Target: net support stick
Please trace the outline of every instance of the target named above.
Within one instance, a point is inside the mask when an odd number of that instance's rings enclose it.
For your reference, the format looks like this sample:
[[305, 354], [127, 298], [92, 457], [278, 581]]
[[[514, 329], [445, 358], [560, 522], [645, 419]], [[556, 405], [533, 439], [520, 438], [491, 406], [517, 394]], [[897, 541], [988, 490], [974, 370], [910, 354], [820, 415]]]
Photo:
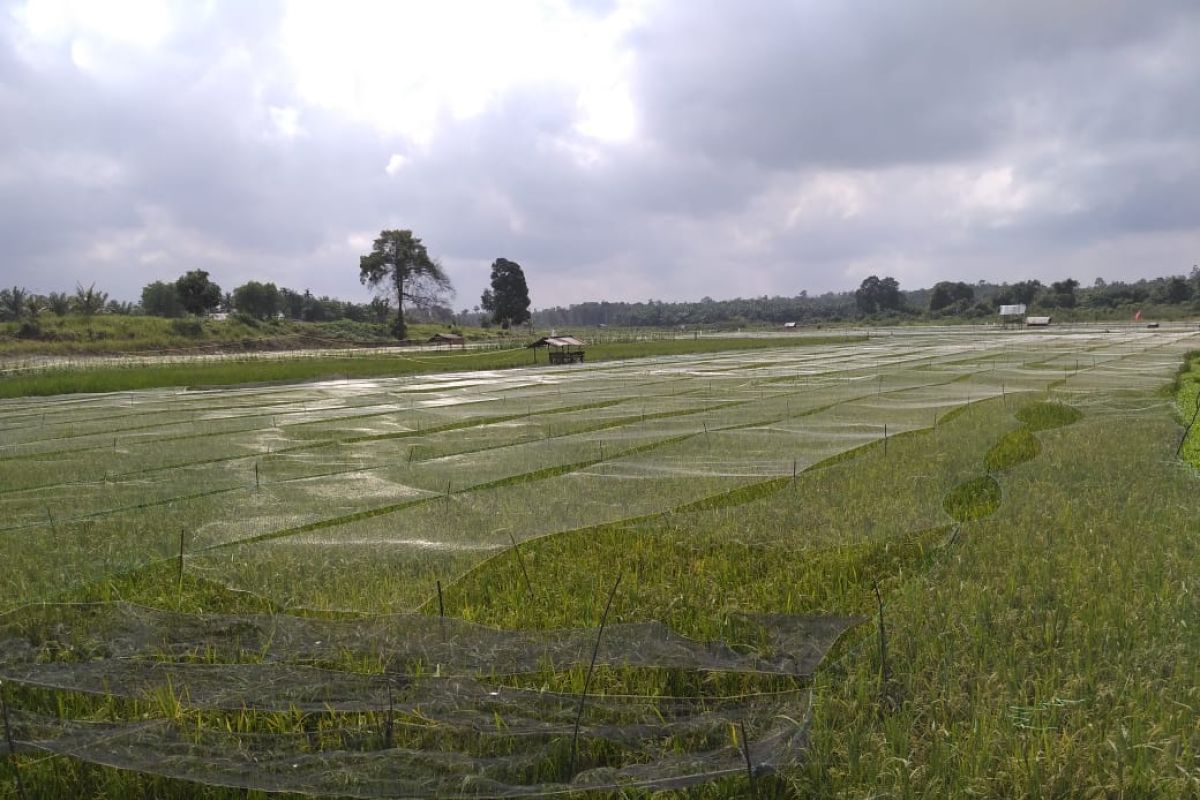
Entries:
[[7, 697], [7, 687], [0, 681], [0, 712], [2, 712], [4, 733], [8, 751], [8, 756], [12, 766], [15, 778], [17, 793], [20, 800], [28, 800], [24, 787], [17, 758], [8, 710]]
[[740, 732], [741, 734], [742, 752], [745, 760], [749, 784], [749, 793], [752, 800], [756, 800], [758, 794], [756, 785], [755, 776], [750, 750], [750, 744], [746, 729], [744, 719], [739, 721]]
[[579, 704], [573, 730], [570, 761], [568, 773], [574, 777], [577, 757], [578, 740], [579, 730], [591, 681], [593, 674], [603, 633], [615, 594], [621, 582], [622, 574], [619, 573], [610, 591], [598, 630], [584, 684], [580, 697]]
[[534, 595], [530, 578], [522, 554], [513, 534], [509, 530], [509, 536], [524, 579], [528, 595], [532, 599]]

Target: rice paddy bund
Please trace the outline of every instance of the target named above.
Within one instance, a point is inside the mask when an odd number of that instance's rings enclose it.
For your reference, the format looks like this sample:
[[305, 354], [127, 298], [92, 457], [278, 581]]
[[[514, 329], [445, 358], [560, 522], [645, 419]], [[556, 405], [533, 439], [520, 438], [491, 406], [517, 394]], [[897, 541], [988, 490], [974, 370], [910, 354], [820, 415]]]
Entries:
[[[1188, 331], [978, 333], [913, 329], [864, 341], [649, 358], [600, 364], [188, 391], [166, 389], [0, 401], [0, 623], [29, 612], [30, 604], [123, 603], [197, 619], [217, 613], [363, 622], [406, 611], [525, 632], [658, 620], [680, 635], [743, 645], [742, 614], [862, 615], [810, 677], [790, 678], [723, 672], [545, 665], [504, 685], [527, 692], [711, 699], [804, 691], [811, 721], [802, 758], [783, 771], [730, 775], [678, 793], [699, 797], [945, 797], [1195, 797], [1200, 794], [1200, 484], [1186, 458], [1197, 445], [1182, 438], [1195, 404], [1194, 380], [1175, 395], [1167, 386], [1200, 337]], [[215, 713], [171, 688], [137, 699], [45, 680], [23, 681], [0, 662], [7, 709], [82, 724], [171, 722], [193, 732], [295, 737], [304, 748], [349, 725], [379, 726], [385, 711]], [[199, 769], [45, 752], [22, 744], [0, 768], [0, 796], [242, 797], [257, 785], [207, 780]], [[369, 677], [387, 664], [351, 648], [315, 657], [303, 667]], [[409, 717], [411, 747], [499, 751], [425, 725]], [[750, 758], [755, 739], [731, 712], [726, 736]], [[197, 664], [225, 665], [229, 655], [199, 648], [187, 657]], [[546, 763], [567, 759], [557, 738], [541, 756]], [[265, 643], [257, 656], [240, 650], [235, 660], [271, 662]], [[587, 752], [599, 764], [613, 753]]]

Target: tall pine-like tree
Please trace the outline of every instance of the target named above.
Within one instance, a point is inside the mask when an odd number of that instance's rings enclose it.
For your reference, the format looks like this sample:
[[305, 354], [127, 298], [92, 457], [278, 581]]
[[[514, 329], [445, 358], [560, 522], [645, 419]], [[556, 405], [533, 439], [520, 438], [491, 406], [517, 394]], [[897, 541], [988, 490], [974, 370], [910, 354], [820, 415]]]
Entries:
[[372, 252], [360, 257], [360, 281], [369, 287], [394, 297], [397, 302], [397, 315], [392, 333], [397, 339], [406, 338], [405, 302], [418, 307], [426, 307], [442, 301], [445, 297], [453, 295], [453, 289], [449, 278], [437, 261], [431, 258], [421, 240], [413, 236], [412, 230], [383, 230], [374, 243]]
[[485, 290], [481, 298], [481, 307], [492, 314], [493, 321], [506, 329], [527, 322], [531, 317], [529, 309], [530, 301], [527, 283], [521, 266], [515, 262], [499, 257], [493, 264], [491, 270], [491, 287]]

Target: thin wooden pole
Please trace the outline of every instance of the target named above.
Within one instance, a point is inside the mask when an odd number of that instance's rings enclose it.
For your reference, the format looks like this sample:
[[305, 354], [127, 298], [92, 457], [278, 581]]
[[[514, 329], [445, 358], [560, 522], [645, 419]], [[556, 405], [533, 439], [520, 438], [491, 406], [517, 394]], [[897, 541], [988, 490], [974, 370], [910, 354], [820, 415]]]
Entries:
[[881, 702], [885, 699], [890, 672], [887, 657], [887, 643], [882, 600], [877, 581], [873, 581], [873, 591], [877, 602], [879, 637], [880, 662], [879, 681], [879, 693]]
[[12, 765], [15, 777], [18, 796], [21, 800], [26, 800], [27, 796], [21, 775], [16, 753], [8, 710], [7, 697], [7, 687], [0, 681], [0, 712], [2, 712], [4, 732], [8, 750], [9, 759]]
[[509, 531], [509, 536], [521, 570], [523, 575], [528, 594], [531, 599], [533, 598], [533, 591], [529, 575], [527, 571], [523, 556], [516, 541], [511, 531]]
[[573, 731], [570, 762], [568, 773], [573, 777], [575, 773], [579, 730], [592, 677], [603, 633], [615, 594], [621, 582], [622, 574], [619, 573], [609, 593], [608, 598], [601, 620], [588, 669], [585, 678], [585, 683], [581, 694]]
[[177, 570], [177, 600], [181, 599], [184, 570], [185, 546], [185, 529], [181, 529], [179, 539], [178, 569]]
[[750, 751], [750, 743], [746, 730], [744, 719], [739, 721], [740, 730], [742, 742], [742, 750], [746, 765], [749, 783], [750, 797], [753, 799], [757, 798], [757, 789], [752, 761]]

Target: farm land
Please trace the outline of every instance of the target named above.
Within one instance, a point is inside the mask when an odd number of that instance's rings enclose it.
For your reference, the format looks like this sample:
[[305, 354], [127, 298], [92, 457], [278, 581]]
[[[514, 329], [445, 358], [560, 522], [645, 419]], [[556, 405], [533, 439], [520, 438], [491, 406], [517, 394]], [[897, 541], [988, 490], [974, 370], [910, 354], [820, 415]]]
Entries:
[[[313, 383], [181, 389], [168, 387], [0, 400], [0, 641], [0, 678], [17, 754], [0, 768], [0, 796], [238, 797], [273, 792], [359, 797], [536, 795], [588, 790], [714, 797], [882, 797], [982, 796], [1195, 797], [1200, 790], [1200, 535], [1195, 467], [1200, 436], [1187, 433], [1198, 403], [1197, 334], [1185, 329], [1060, 332], [898, 331], [864, 341], [824, 339], [578, 365], [386, 375], [384, 368]], [[811, 669], [776, 669], [768, 656], [798, 619], [824, 620]], [[391, 648], [429, 639], [401, 687]], [[695, 641], [729, 643], [701, 667]], [[562, 631], [586, 631], [590, 646], [563, 644]], [[457, 695], [443, 681], [470, 672]]]

